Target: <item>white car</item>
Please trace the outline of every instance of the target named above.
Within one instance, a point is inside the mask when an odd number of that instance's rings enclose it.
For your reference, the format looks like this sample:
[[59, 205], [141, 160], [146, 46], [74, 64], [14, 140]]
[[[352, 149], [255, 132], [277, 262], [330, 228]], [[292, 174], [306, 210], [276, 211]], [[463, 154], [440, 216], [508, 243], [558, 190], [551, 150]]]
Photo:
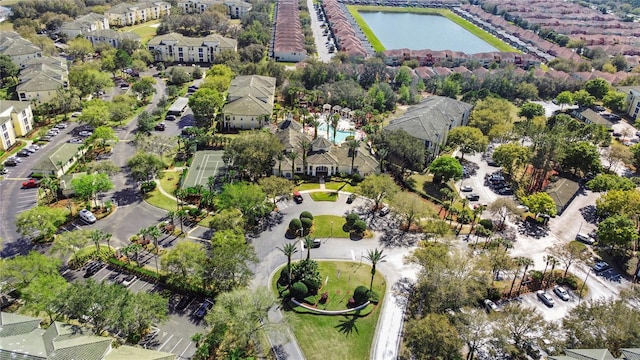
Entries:
[[90, 131], [80, 131], [79, 134], [79, 136], [84, 137], [88, 137], [92, 135], [92, 132]]
[[538, 290], [536, 293], [537, 296], [539, 300], [540, 300], [546, 305], [549, 307], [553, 307], [555, 303], [551, 296], [542, 290]]
[[566, 301], [570, 300], [570, 296], [569, 294], [563, 287], [559, 286], [555, 286], [553, 290], [553, 291], [558, 297], [564, 301]]
[[594, 271], [597, 272], [601, 272], [610, 268], [610, 266], [607, 262], [601, 261], [599, 262], [597, 262], [593, 267]]
[[79, 213], [79, 217], [84, 221], [87, 223], [92, 224], [96, 222], [98, 220], [97, 219], [93, 213], [87, 209], [82, 209]]
[[59, 123], [56, 125], [54, 126], [59, 129], [63, 129], [67, 128], [68, 125], [65, 123]]
[[465, 185], [461, 187], [461, 191], [464, 192], [471, 192], [473, 191], [473, 187], [466, 185]]
[[125, 277], [122, 282], [122, 285], [126, 287], [130, 286], [137, 278], [135, 275], [129, 275]]

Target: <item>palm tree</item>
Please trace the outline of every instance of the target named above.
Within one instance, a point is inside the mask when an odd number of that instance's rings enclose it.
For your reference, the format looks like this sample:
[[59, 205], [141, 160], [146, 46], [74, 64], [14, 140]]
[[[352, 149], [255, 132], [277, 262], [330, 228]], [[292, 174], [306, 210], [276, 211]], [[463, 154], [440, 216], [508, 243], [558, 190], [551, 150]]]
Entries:
[[167, 216], [167, 220], [168, 218], [172, 226], [174, 225], [174, 220], [176, 216], [176, 211], [168, 211]]
[[184, 229], [183, 226], [184, 220], [186, 217], [188, 213], [186, 209], [182, 208], [176, 212], [176, 214], [180, 222], [181, 232], [184, 233]]
[[555, 268], [559, 263], [559, 260], [552, 256], [547, 256], [547, 263], [550, 264], [551, 264], [551, 268], [549, 277], [547, 280], [546, 285], [544, 288], [548, 287], [550, 282], [553, 280], [553, 275]]
[[291, 160], [291, 176], [292, 180], [294, 178], [295, 170], [295, 161], [298, 157], [298, 153], [294, 151], [290, 152], [285, 155]]
[[294, 254], [298, 251], [295, 245], [290, 243], [285, 243], [282, 248], [277, 248], [281, 251], [287, 256], [288, 281], [288, 284], [291, 285], [291, 259], [293, 255]]
[[509, 293], [509, 297], [511, 297], [512, 291], [519, 273], [519, 269], [523, 266], [524, 266], [524, 260], [522, 260], [526, 258], [521, 257], [517, 257], [514, 259], [514, 263], [515, 267], [513, 271], [514, 271], [514, 278], [513, 278]]
[[43, 177], [40, 182], [40, 186], [46, 193], [48, 202], [50, 203], [55, 199], [57, 199], [57, 192], [59, 188], [58, 181], [55, 179], [51, 177]]
[[338, 113], [334, 113], [331, 117], [330, 121], [333, 128], [333, 143], [336, 144], [336, 136], [338, 124], [340, 119], [340, 115]]
[[384, 160], [385, 162], [387, 155], [388, 157], [388, 149], [386, 148], [382, 148], [378, 149], [377, 153], [379, 160], [380, 169], [380, 173], [383, 173], [384, 171]]
[[111, 236], [111, 234], [106, 233], [102, 230], [101, 229], [97, 229], [92, 231], [90, 235], [91, 239], [94, 243], [95, 244], [97, 253], [99, 254], [100, 250], [99, 246], [100, 242], [109, 239]]
[[355, 139], [348, 141], [347, 144], [349, 151], [349, 155], [351, 158], [351, 170], [350, 174], [353, 175], [354, 171], [354, 162], [357, 155], [357, 151], [360, 146], [361, 141], [356, 139]]
[[307, 159], [308, 151], [309, 151], [311, 147], [311, 143], [305, 139], [302, 139], [299, 143], [300, 146], [302, 150], [303, 171], [304, 174], [308, 173], [307, 172]]
[[[453, 200], [455, 199], [455, 195], [448, 187], [444, 187], [440, 189], [440, 193], [444, 201], [449, 201], [451, 202], [448, 207], [444, 209], [448, 212], [453, 207]], [[448, 215], [448, 213], [447, 214], [444, 215]]]
[[282, 176], [282, 172], [281, 168], [282, 162], [283, 161], [285, 157], [283, 153], [279, 153], [276, 156], [277, 161], [278, 159], [278, 176]]
[[521, 257], [520, 259], [521, 263], [520, 263], [524, 268], [522, 278], [518, 288], [517, 293], [520, 294], [521, 288], [526, 276], [528, 268], [533, 265], [534, 265], [534, 261], [532, 259], [525, 257]]
[[378, 262], [379, 262], [387, 256], [383, 254], [383, 250], [378, 250], [376, 247], [374, 250], [368, 249], [366, 257], [365, 255], [365, 259], [369, 260], [372, 264], [371, 274], [370, 287], [370, 293], [372, 290], [372, 286], [375, 274], [376, 274], [376, 266]]
[[320, 125], [320, 121], [319, 120], [320, 116], [318, 113], [314, 113], [313, 116], [312, 120], [310, 120], [310, 125], [313, 126], [314, 130], [314, 135], [313, 140], [317, 139], [318, 133], [318, 126]]
[[152, 225], [146, 229], [146, 235], [148, 235], [152, 239], [155, 249], [155, 253], [154, 260], [157, 274], [158, 272], [159, 274], [158, 261], [158, 256], [159, 252], [158, 243], [158, 239], [161, 235], [161, 233], [157, 226]]
[[310, 260], [310, 251], [313, 246], [315, 240], [308, 235], [304, 237], [304, 244], [307, 249], [307, 255], [306, 260]]

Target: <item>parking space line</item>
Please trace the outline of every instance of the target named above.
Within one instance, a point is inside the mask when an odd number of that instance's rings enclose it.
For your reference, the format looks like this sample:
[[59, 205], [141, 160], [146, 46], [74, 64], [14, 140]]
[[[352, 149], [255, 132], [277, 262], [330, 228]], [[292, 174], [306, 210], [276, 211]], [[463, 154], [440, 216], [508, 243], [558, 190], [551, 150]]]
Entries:
[[184, 353], [191, 348], [191, 347], [193, 343], [193, 341], [190, 341], [188, 345], [182, 352], [179, 356], [179, 358], [183, 358]]
[[167, 344], [174, 336], [172, 333], [169, 338], [156, 350], [159, 351], [160, 351], [163, 347], [167, 345]]
[[185, 338], [180, 338], [180, 340], [171, 348], [172, 349], [168, 351], [171, 353], [175, 350], [175, 349], [184, 339]]
[[129, 289], [140, 280], [138, 279], [135, 280], [126, 288]]

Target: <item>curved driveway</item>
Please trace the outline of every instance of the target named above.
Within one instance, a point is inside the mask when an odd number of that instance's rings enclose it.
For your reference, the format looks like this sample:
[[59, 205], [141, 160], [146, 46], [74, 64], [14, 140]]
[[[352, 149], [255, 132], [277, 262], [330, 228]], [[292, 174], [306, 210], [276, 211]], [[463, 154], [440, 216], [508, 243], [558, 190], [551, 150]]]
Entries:
[[[346, 260], [367, 262], [364, 257], [369, 249], [379, 248], [384, 250], [385, 259], [378, 264], [377, 269], [385, 276], [387, 288], [371, 351], [370, 359], [396, 359], [402, 327], [405, 300], [402, 289], [403, 279], [413, 279], [417, 271], [416, 267], [403, 264], [403, 259], [413, 248], [404, 246], [386, 247], [381, 240], [382, 234], [376, 232], [373, 238], [357, 240], [333, 238], [320, 238], [322, 245], [311, 251], [312, 258], [320, 260]], [[302, 211], [309, 211], [314, 215], [331, 215], [344, 216], [353, 211], [364, 215], [371, 206], [370, 201], [359, 198], [351, 204], [346, 204], [347, 194], [341, 194], [336, 202], [314, 202], [307, 193], [303, 192], [303, 204], [295, 204], [292, 200], [278, 202], [280, 221], [272, 225], [256, 237], [251, 240], [260, 261], [254, 270], [255, 275], [252, 286], [270, 286], [270, 279], [275, 270], [286, 262], [287, 258], [277, 248], [288, 242], [295, 242], [298, 248], [297, 256], [304, 256], [306, 249], [302, 249], [299, 239], [287, 239], [284, 235], [290, 220], [298, 217]], [[295, 341], [283, 344], [273, 338], [273, 345], [281, 348], [291, 360], [304, 358]], [[375, 229], [394, 222], [388, 216], [380, 219], [377, 215], [368, 218]], [[271, 318], [277, 320], [283, 315], [277, 311], [271, 313]]]

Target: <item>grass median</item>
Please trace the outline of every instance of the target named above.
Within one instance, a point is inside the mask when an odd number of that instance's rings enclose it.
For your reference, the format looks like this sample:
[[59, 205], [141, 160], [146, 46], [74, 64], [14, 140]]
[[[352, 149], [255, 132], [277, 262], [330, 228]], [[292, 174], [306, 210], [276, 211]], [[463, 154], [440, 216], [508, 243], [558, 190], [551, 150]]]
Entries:
[[499, 51], [504, 52], [520, 52], [520, 51], [470, 22], [459, 16], [447, 9], [419, 8], [398, 7], [378, 6], [369, 6], [349, 5], [347, 8], [354, 18], [354, 19], [368, 39], [375, 51], [384, 51], [385, 48], [367, 24], [359, 13], [362, 12], [381, 12], [404, 13], [409, 13], [429, 15], [443, 16], [455, 23], [495, 48]]

